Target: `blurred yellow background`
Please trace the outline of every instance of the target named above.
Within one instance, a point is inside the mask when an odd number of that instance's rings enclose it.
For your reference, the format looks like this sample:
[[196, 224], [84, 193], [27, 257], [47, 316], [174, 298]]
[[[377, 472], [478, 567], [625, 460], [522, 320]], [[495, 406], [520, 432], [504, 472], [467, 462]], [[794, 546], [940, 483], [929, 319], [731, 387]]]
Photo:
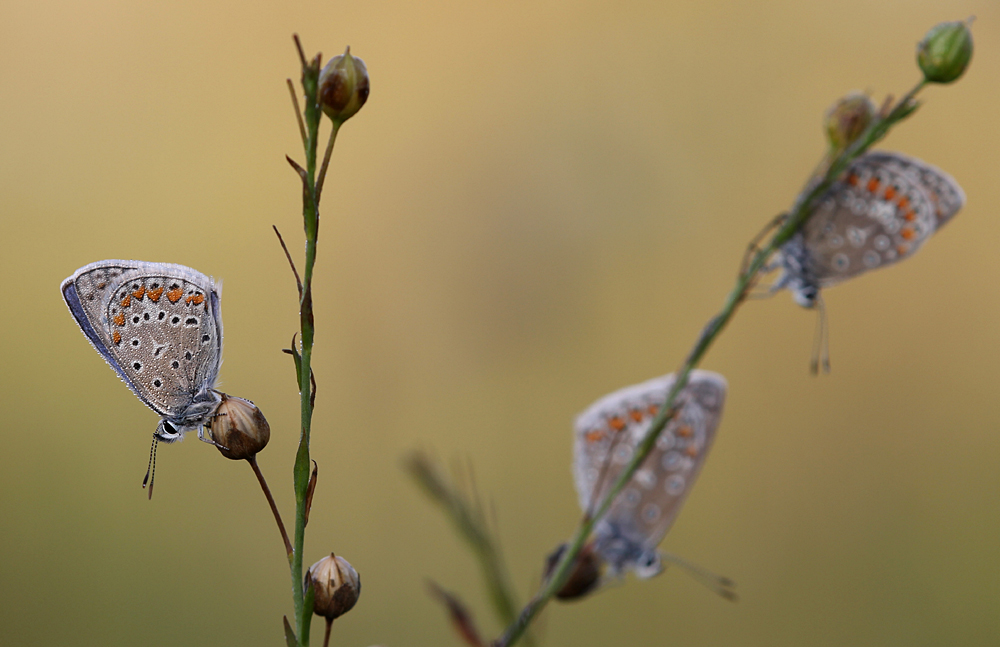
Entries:
[[486, 634], [498, 633], [470, 554], [399, 468], [402, 455], [416, 446], [474, 464], [480, 491], [493, 500], [513, 579], [523, 600], [537, 584], [544, 555], [572, 532], [579, 516], [569, 470], [572, 418], [601, 394], [674, 370], [732, 284], [745, 243], [790, 203], [823, 151], [820, 118], [831, 101], [853, 89], [900, 95], [918, 80], [913, 46], [934, 23], [976, 15], [973, 66], [955, 86], [928, 88], [924, 107], [882, 144], [948, 170], [969, 195], [967, 207], [912, 260], [827, 291], [833, 374], [815, 380], [806, 373], [815, 319], [785, 295], [746, 305], [702, 365], [729, 378], [730, 396], [713, 453], [664, 548], [737, 580], [742, 600], [729, 605], [674, 568], [650, 582], [631, 581], [577, 604], [550, 606], [541, 625], [544, 645], [994, 645], [1000, 642], [1000, 254], [1000, 128], [1000, 6], [990, 2], [679, 2], [161, 3], [12, 0], [1, 11], [0, 270], [5, 279], [0, 351], [4, 442], [0, 455], [0, 641], [5, 645], [281, 645], [281, 614], [291, 614], [288, 574], [278, 534], [250, 470], [195, 440], [161, 448], [153, 502], [139, 488], [156, 419], [119, 381], [78, 332], [56, 289], [78, 266], [108, 257], [182, 263], [223, 280], [226, 345], [221, 387], [258, 403], [272, 425], [272, 442], [259, 459], [289, 524], [298, 403], [291, 361], [283, 354], [297, 325], [294, 284], [270, 226], [276, 224], [301, 259], [300, 188], [283, 155], [302, 156], [284, 78], [299, 75], [291, 34], [328, 58], [349, 45], [370, 67], [372, 91], [368, 105], [341, 132], [325, 198], [316, 281], [318, 398], [313, 449], [321, 472], [306, 547], [307, 565], [333, 549], [359, 569], [365, 587], [357, 608], [334, 625], [334, 645], [458, 645], [423, 583], [428, 576], [464, 597]]

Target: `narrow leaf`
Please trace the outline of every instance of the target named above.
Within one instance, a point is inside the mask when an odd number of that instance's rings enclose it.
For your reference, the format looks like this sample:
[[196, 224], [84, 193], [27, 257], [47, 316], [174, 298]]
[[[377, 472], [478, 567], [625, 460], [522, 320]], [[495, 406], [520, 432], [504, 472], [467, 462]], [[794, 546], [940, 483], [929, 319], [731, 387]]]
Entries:
[[299, 647], [298, 641], [292, 628], [287, 618], [287, 616], [283, 616], [284, 627], [284, 631], [286, 642], [287, 647]]
[[313, 468], [307, 489], [305, 503], [304, 526], [308, 525], [310, 511], [317, 482], [318, 470], [318, 465], [314, 459], [313, 462]]
[[292, 356], [295, 365], [296, 375], [299, 391], [301, 392], [302, 388], [301, 379], [301, 356], [296, 348], [296, 334], [293, 334], [291, 348], [287, 349], [282, 349], [283, 352]]
[[315, 588], [313, 584], [311, 576], [307, 570], [306, 580], [306, 584], [304, 600], [304, 611], [306, 618], [301, 630], [304, 644], [308, 644], [314, 606], [315, 592]]

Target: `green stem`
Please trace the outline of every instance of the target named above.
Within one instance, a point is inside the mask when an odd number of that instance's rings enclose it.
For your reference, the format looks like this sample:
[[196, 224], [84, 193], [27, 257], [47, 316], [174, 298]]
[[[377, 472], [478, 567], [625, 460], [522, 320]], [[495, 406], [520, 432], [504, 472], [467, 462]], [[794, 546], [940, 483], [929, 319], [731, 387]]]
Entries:
[[308, 647], [312, 609], [306, 609], [303, 585], [303, 553], [310, 465], [309, 447], [312, 411], [311, 394], [311, 358], [314, 340], [314, 322], [311, 287], [316, 255], [319, 215], [315, 184], [318, 135], [321, 113], [317, 98], [317, 90], [320, 61], [318, 56], [306, 64], [303, 56], [302, 81], [304, 91], [306, 136], [305, 141], [306, 175], [303, 179], [303, 218], [306, 243], [305, 262], [300, 300], [301, 358], [299, 366], [301, 433], [293, 471], [296, 506], [294, 541], [291, 569], [297, 635], [300, 647]]
[[772, 237], [768, 244], [757, 252], [745, 271], [741, 273], [718, 314], [709, 320], [681, 367], [662, 407], [628, 463], [591, 516], [585, 515], [550, 577], [540, 590], [522, 610], [518, 618], [495, 643], [495, 647], [509, 647], [519, 639], [533, 620], [565, 582], [578, 555], [597, 522], [606, 514], [612, 503], [651, 451], [660, 434], [675, 413], [674, 406], [677, 396], [686, 385], [691, 371], [697, 366], [713, 342], [729, 322], [773, 254], [796, 233], [812, 212], [815, 200], [831, 186], [847, 168], [852, 161], [885, 136], [892, 126], [913, 112], [912, 100], [927, 82], [921, 80], [886, 116], [876, 118], [859, 138], [833, 159], [822, 180], [809, 187], [799, 196], [788, 217]]
[[332, 129], [328, 141], [327, 147], [325, 152], [318, 179], [316, 183], [316, 199], [317, 203], [320, 201], [325, 180], [335, 142], [339, 129], [343, 122], [336, 120], [332, 120]]

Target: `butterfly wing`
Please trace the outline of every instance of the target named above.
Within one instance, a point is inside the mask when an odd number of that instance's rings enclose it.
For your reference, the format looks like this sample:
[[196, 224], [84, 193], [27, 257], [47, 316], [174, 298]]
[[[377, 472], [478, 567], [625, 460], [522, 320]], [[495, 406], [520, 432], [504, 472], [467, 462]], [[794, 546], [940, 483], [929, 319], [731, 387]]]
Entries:
[[934, 205], [936, 222], [935, 230], [939, 229], [945, 224], [964, 206], [966, 198], [963, 190], [952, 177], [939, 169], [920, 160], [897, 153], [878, 151], [864, 156], [871, 162], [896, 173], [909, 175], [928, 195]]
[[86, 265], [64, 281], [61, 290], [71, 313], [90, 342], [142, 402], [167, 419], [182, 421], [196, 394], [214, 384], [221, 363], [222, 331], [219, 293], [211, 278], [181, 265], [109, 260]]
[[[596, 530], [598, 549], [616, 572], [635, 567], [634, 562], [640, 555], [655, 549], [671, 526], [703, 464], [718, 425], [726, 392], [726, 382], [720, 375], [705, 371], [692, 371], [688, 384], [677, 398], [679, 412], [660, 435], [653, 450], [616, 499]], [[581, 508], [588, 510], [603, 497], [630, 460], [674, 383], [672, 374], [615, 392], [597, 401], [577, 418], [575, 429], [575, 454], [574, 475]]]
[[863, 156], [851, 165], [843, 179], [835, 183], [819, 201], [815, 211], [802, 228], [803, 243], [808, 255], [809, 269], [821, 287], [828, 287], [864, 272], [894, 263], [915, 253], [937, 227], [938, 209], [914, 168], [905, 166], [902, 157], [892, 153], [874, 153]]

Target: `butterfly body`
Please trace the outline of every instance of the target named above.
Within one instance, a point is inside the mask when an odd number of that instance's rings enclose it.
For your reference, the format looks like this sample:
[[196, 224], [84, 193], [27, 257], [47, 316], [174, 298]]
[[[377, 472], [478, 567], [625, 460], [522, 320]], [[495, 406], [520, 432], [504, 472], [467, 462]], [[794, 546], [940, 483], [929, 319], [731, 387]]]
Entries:
[[106, 260], [83, 266], [61, 284], [61, 291], [71, 314], [88, 340], [138, 398], [161, 417], [154, 436], [168, 443], [183, 437], [184, 432], [201, 428], [210, 421], [221, 401], [221, 394], [214, 389], [221, 363], [223, 337], [219, 289], [210, 277], [182, 265], [136, 261]]

